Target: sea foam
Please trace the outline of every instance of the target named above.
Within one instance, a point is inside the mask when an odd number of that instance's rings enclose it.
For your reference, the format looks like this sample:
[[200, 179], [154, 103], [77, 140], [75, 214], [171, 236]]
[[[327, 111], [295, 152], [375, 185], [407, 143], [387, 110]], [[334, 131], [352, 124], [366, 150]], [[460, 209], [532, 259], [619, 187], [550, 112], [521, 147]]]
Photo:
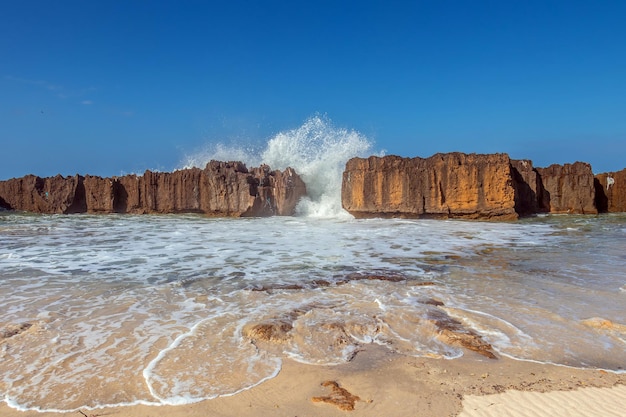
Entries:
[[[353, 157], [363, 157], [374, 154], [373, 142], [362, 134], [354, 130], [335, 126], [328, 117], [317, 115], [308, 119], [297, 128], [280, 132], [266, 142], [264, 147], [245, 143], [235, 144], [225, 144], [221, 142], [209, 143], [200, 151], [186, 157], [182, 165], [183, 168], [204, 167], [210, 160], [241, 161], [250, 166], [257, 166], [264, 163], [275, 169], [283, 170], [289, 167], [293, 167], [306, 183], [308, 196], [301, 201], [297, 208], [297, 214], [309, 217], [333, 218], [350, 216], [341, 208], [341, 189], [342, 173], [348, 160]], [[382, 151], [376, 154], [383, 155]]]
[[[192, 215], [37, 216], [0, 212], [0, 330], [11, 325], [32, 324], [23, 332], [0, 342], [0, 400], [19, 410], [55, 411], [129, 404], [183, 404], [238, 393], [277, 375], [284, 357], [323, 366], [349, 361], [362, 344], [375, 343], [405, 355], [456, 358], [464, 352], [437, 339], [437, 328], [428, 317], [446, 314], [482, 336], [500, 354], [518, 359], [623, 372], [625, 328], [623, 259], [626, 216], [548, 216], [511, 223], [386, 219], [353, 220], [340, 207], [341, 176], [347, 159], [372, 153], [372, 142], [357, 132], [336, 127], [326, 118], [315, 115], [298, 128], [276, 134], [261, 148], [215, 144], [182, 165], [203, 167], [210, 159], [240, 160], [253, 167], [265, 162], [275, 170], [293, 166], [308, 184], [309, 197], [298, 206], [299, 216], [250, 219], [218, 219]], [[273, 340], [254, 340], [243, 328], [275, 323], [284, 334]]]

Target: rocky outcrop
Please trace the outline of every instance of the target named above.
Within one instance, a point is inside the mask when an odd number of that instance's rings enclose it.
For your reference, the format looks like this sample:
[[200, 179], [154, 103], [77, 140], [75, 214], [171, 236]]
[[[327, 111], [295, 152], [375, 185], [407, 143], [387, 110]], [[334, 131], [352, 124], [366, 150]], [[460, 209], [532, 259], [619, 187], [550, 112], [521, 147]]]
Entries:
[[146, 171], [143, 176], [131, 175], [121, 177], [105, 178], [93, 176], [84, 176], [42, 178], [30, 175], [25, 177], [0, 182], [0, 204], [5, 209], [44, 213], [200, 213], [215, 216], [253, 216], [292, 215], [299, 199], [306, 194], [305, 184], [292, 168], [281, 171], [273, 171], [267, 166], [249, 169], [242, 162], [226, 162], [212, 161], [203, 169], [195, 168], [166, 173]]
[[[429, 158], [403, 158], [397, 156], [354, 158], [347, 162], [342, 185], [342, 207], [356, 217], [419, 217], [507, 220], [538, 213], [595, 214], [599, 212], [626, 212], [626, 170], [593, 176], [590, 164], [579, 162], [536, 169], [530, 160], [512, 160], [505, 154], [475, 154], [450, 153], [433, 155]], [[32, 175], [0, 182], [0, 209], [48, 213], [200, 213], [213, 216], [264, 216], [293, 214], [300, 198], [306, 194], [305, 184], [292, 168], [274, 172], [266, 165], [249, 169], [243, 163], [211, 161], [204, 169], [195, 168], [166, 173], [146, 171], [143, 175], [103, 178], [89, 175], [83, 176], [41, 178]]]
[[515, 205], [516, 212], [521, 216], [541, 213], [598, 214], [595, 199], [595, 190], [593, 173], [590, 164], [579, 162], [573, 164], [553, 165], [547, 168], [534, 168], [530, 160], [511, 160], [511, 167], [514, 187], [516, 192]]
[[573, 164], [552, 165], [547, 168], [536, 168], [537, 173], [540, 177], [543, 188], [538, 196], [539, 212], [579, 214], [597, 214], [598, 211], [595, 205], [595, 195], [594, 176], [590, 165], [582, 162], [577, 162]]
[[429, 158], [404, 158], [396, 156], [357, 158], [349, 160], [343, 175], [342, 192], [342, 204], [345, 209], [357, 218], [370, 217], [420, 217], [490, 219], [508, 220], [517, 218], [518, 214], [515, 210], [515, 193], [509, 157], [505, 154], [480, 155], [476, 154], [449, 153], [435, 155]]
[[81, 177], [77, 176], [69, 177], [63, 177], [59, 175], [55, 177], [46, 178], [42, 178], [32, 175], [28, 175], [21, 178], [0, 182], [0, 203], [4, 209], [14, 209], [25, 210], [40, 213], [67, 213], [75, 211], [75, 201], [74, 196], [79, 192]]
[[536, 214], [539, 210], [539, 201], [543, 195], [543, 184], [540, 176], [537, 172], [530, 160], [510, 160], [511, 171], [515, 193], [515, 211], [521, 216]]
[[[429, 158], [403, 158], [395, 156], [362, 158], [354, 158], [347, 163], [343, 178], [342, 199], [343, 207], [356, 217], [431, 217], [506, 220], [538, 213], [598, 214], [595, 182], [606, 184], [606, 179], [594, 179], [590, 164], [579, 162], [573, 164], [553, 165], [547, 168], [534, 168], [530, 160], [512, 160], [505, 154], [478, 155], [474, 154], [451, 153], [447, 154], [437, 154]], [[619, 210], [620, 197], [612, 197], [612, 206], [615, 211], [624, 211], [623, 205]], [[616, 196], [625, 194], [616, 187], [613, 192]], [[621, 186], [626, 186], [626, 178], [620, 179]]]
[[616, 172], [603, 173], [595, 176], [596, 205], [599, 211], [612, 213], [619, 212], [626, 212], [626, 169]]

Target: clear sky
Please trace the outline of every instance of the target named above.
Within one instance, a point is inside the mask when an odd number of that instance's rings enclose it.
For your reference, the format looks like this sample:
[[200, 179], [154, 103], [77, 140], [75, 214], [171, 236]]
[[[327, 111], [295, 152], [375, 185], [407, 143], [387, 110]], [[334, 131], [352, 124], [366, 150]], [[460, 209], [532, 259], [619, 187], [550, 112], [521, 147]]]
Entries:
[[314, 114], [325, 114], [337, 126], [356, 130], [375, 142], [375, 148], [389, 154], [426, 157], [438, 152], [508, 153], [512, 158], [530, 158], [537, 167], [580, 160], [591, 163], [595, 173], [626, 168], [626, 1], [475, 0], [381, 1], [70, 1], [2, 0], [0, 12], [0, 180], [32, 173], [41, 176], [84, 174], [109, 176], [152, 169], [169, 170], [179, 167], [185, 155], [211, 142], [263, 142], [282, 130], [295, 129]]

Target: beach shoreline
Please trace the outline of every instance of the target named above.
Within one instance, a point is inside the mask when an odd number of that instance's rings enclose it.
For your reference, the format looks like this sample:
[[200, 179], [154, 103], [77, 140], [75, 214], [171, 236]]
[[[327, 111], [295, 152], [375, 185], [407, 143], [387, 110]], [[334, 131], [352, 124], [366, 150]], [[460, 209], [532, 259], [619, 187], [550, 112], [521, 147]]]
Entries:
[[[597, 387], [585, 404], [614, 404], [621, 412], [603, 412], [602, 416], [621, 415], [626, 384], [624, 338], [625, 334], [623, 262], [624, 217], [549, 217], [512, 224], [386, 220], [355, 221], [271, 218], [255, 221], [207, 220], [196, 217], [54, 217], [10, 215], [3, 226], [2, 283], [0, 417], [35, 416], [262, 416], [471, 416], [469, 410], [489, 416], [496, 404], [517, 405], [534, 401], [489, 396], [520, 392], [577, 393], [588, 387]], [[39, 412], [34, 408], [70, 410], [66, 412]], [[328, 397], [341, 400], [341, 407], [328, 403]], [[32, 411], [19, 411], [8, 404], [17, 404]], [[506, 411], [498, 415], [535, 415]], [[131, 405], [161, 403], [178, 406]]]
[[[626, 397], [626, 374], [592, 369], [581, 369], [509, 359], [505, 357], [495, 360], [489, 359], [472, 352], [466, 352], [464, 356], [453, 360], [413, 357], [396, 354], [381, 346], [367, 345], [349, 363], [333, 366], [308, 365], [286, 359], [280, 372], [276, 377], [235, 395], [220, 397], [191, 404], [175, 406], [142, 406], [109, 407], [95, 410], [80, 409], [88, 417], [105, 416], [145, 417], [152, 416], [256, 416], [263, 415], [286, 416], [398, 416], [456, 416], [463, 412], [464, 416], [489, 415], [473, 410], [464, 409], [464, 398], [471, 398], [471, 406], [476, 408], [483, 396], [515, 391], [550, 392], [572, 391], [590, 387], [601, 388], [584, 397], [586, 402], [597, 402], [611, 406], [610, 401], [616, 401], [615, 409], [621, 409]], [[14, 410], [2, 402], [0, 406], [0, 417], [43, 417], [81, 415], [78, 410], [60, 413]], [[347, 399], [348, 406], [326, 401], [330, 398], [337, 400]], [[611, 387], [615, 387], [621, 395], [613, 395]], [[352, 400], [353, 411], [349, 405]]]

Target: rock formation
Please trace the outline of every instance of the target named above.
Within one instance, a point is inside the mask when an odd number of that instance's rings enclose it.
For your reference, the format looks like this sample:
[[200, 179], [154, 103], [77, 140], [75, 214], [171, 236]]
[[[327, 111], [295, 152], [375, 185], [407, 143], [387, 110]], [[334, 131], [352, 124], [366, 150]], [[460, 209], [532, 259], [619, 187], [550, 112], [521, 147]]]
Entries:
[[[579, 162], [573, 164], [553, 165], [547, 168], [534, 168], [530, 160], [512, 160], [505, 154], [478, 155], [474, 154], [450, 153], [435, 155], [429, 158], [403, 158], [395, 156], [362, 158], [354, 158], [347, 163], [343, 178], [342, 197], [343, 207], [356, 217], [429, 217], [504, 220], [540, 213], [597, 214], [595, 182], [603, 182], [606, 187], [606, 179], [594, 179], [590, 164]], [[624, 201], [625, 191], [617, 187], [610, 191], [613, 211], [624, 211]], [[626, 186], [626, 178], [620, 179], [621, 186]]]
[[311, 397], [312, 402], [318, 402], [327, 403], [335, 406], [344, 411], [353, 411], [357, 401], [361, 401], [360, 397], [352, 394], [347, 390], [343, 388], [335, 381], [329, 381], [321, 382], [321, 386], [331, 388], [331, 393], [326, 396]]
[[20, 334], [26, 331], [32, 327], [31, 323], [24, 322], [19, 324], [10, 324], [0, 332], [0, 343], [3, 339], [7, 339]]
[[[299, 333], [303, 331], [302, 324], [295, 325], [299, 318], [307, 315], [318, 309], [329, 307], [318, 304], [309, 304], [277, 314], [273, 317], [269, 317], [259, 322], [248, 323], [242, 327], [242, 335], [251, 341], [258, 349], [280, 355], [287, 346], [300, 343], [304, 340]], [[438, 300], [428, 298], [417, 301], [424, 306], [424, 317], [415, 319], [424, 326], [432, 328], [433, 336], [443, 343], [472, 351], [491, 359], [499, 359], [493, 348], [480, 334], [449, 315], [442, 307], [444, 303]], [[328, 348], [345, 353], [348, 346], [353, 346], [352, 352], [355, 356], [363, 340], [372, 340], [385, 333], [386, 325], [367, 326], [357, 322], [351, 322], [333, 319], [329, 314], [329, 321], [315, 324], [326, 332]], [[365, 274], [357, 278], [390, 281], [395, 281], [396, 275], [391, 275], [388, 280], [384, 275], [372, 274]], [[292, 288], [280, 287], [281, 291], [297, 291], [301, 288]], [[338, 282], [350, 282], [355, 276], [349, 276]], [[384, 317], [373, 317], [378, 321], [385, 322]], [[389, 342], [389, 346], [393, 347], [393, 342]]]
[[[530, 160], [511, 160], [507, 154], [475, 154], [449, 153], [434, 155], [428, 158], [405, 158], [397, 156], [354, 158], [347, 162], [342, 181], [342, 207], [356, 217], [459, 218], [470, 219], [509, 220], [538, 213], [595, 214], [599, 212], [626, 212], [626, 170], [593, 176], [590, 164], [579, 162], [536, 169]], [[211, 161], [204, 169], [195, 168], [166, 173], [146, 171], [142, 176], [132, 175], [108, 178], [87, 175], [83, 176], [42, 178], [32, 175], [0, 182], [0, 209], [17, 210], [41, 213], [200, 213], [212, 216], [253, 216], [292, 215], [299, 199], [306, 194], [305, 184], [292, 168], [282, 171], [271, 171], [267, 165], [249, 169], [243, 163]]]
[[29, 211], [39, 213], [60, 213], [71, 212], [73, 201], [80, 181], [78, 176], [70, 177], [63, 177], [59, 175], [55, 177], [46, 178], [42, 178], [30, 175], [21, 178], [0, 182], [0, 202], [5, 209], [13, 209]]
[[451, 317], [444, 311], [440, 309], [434, 308], [429, 310], [427, 316], [428, 320], [436, 326], [438, 339], [449, 345], [463, 348], [477, 353], [490, 359], [499, 359], [492, 346], [482, 338], [482, 336], [470, 328], [466, 328], [461, 322]]
[[595, 190], [593, 173], [590, 164], [579, 162], [573, 164], [553, 165], [547, 168], [534, 168], [530, 160], [511, 160], [511, 165], [514, 187], [516, 191], [516, 211], [520, 216], [541, 213], [598, 214], [595, 202]]
[[0, 205], [5, 209], [44, 213], [201, 213], [214, 216], [255, 216], [290, 215], [294, 213], [296, 204], [307, 192], [304, 183], [294, 170], [289, 168], [283, 171], [272, 171], [265, 165], [249, 170], [242, 162], [224, 162], [212, 161], [203, 169], [195, 168], [166, 173], [146, 171], [143, 176], [131, 175], [121, 177], [105, 178], [93, 176], [84, 176], [40, 178], [32, 175], [0, 182]]
[[596, 204], [599, 211], [612, 213], [619, 212], [626, 212], [626, 169], [616, 172], [604, 173], [596, 175], [595, 180]]
[[594, 176], [590, 165], [582, 162], [577, 162], [573, 164], [552, 165], [547, 168], [537, 168], [536, 170], [541, 180], [543, 187], [539, 196], [539, 208], [541, 212], [558, 213], [581, 214], [597, 214], [598, 211], [595, 205], [595, 197]]
[[396, 156], [357, 158], [349, 160], [343, 175], [342, 192], [342, 203], [344, 208], [357, 218], [368, 217], [426, 217], [449, 218], [482, 218], [508, 220], [517, 218], [515, 207], [515, 195], [509, 157], [504, 154], [481, 155], [475, 154], [449, 153], [435, 155], [429, 158], [404, 158]]
[[515, 210], [520, 216], [536, 214], [539, 210], [540, 205], [539, 202], [543, 197], [543, 185], [541, 177], [533, 166], [531, 160], [510, 160], [513, 184], [515, 191]]

